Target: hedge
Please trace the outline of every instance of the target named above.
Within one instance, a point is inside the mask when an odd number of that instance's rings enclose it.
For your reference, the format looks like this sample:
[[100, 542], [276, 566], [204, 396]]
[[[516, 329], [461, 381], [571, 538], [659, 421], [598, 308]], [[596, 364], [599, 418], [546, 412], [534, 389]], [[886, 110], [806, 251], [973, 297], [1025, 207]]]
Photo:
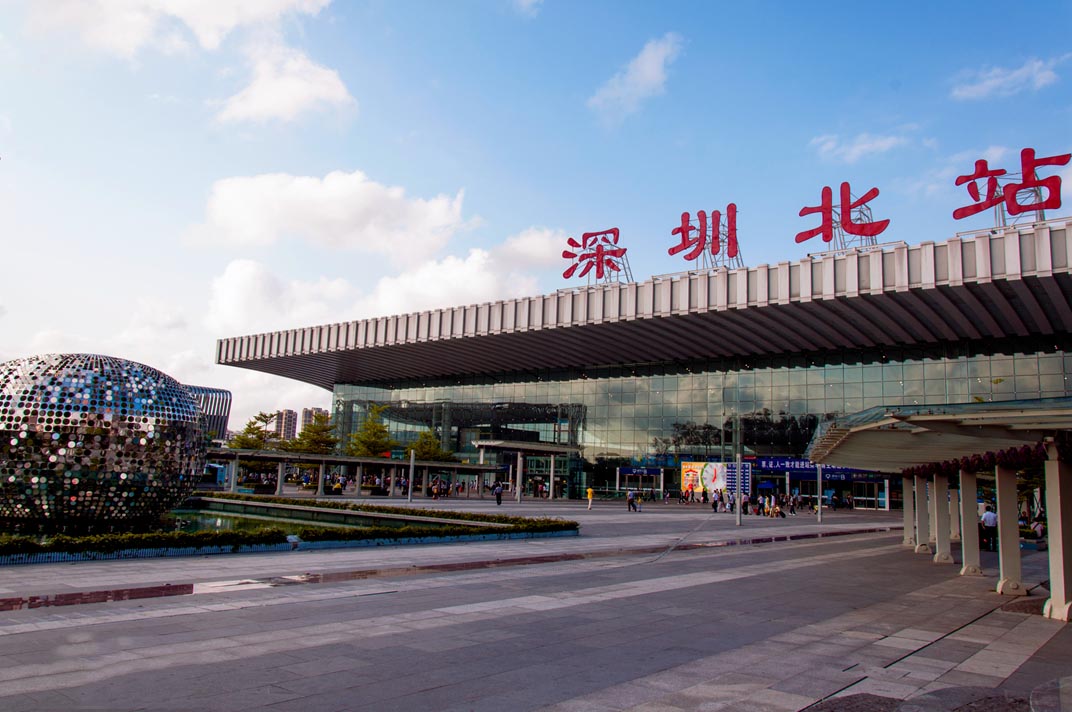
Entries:
[[[278, 527], [266, 526], [246, 531], [121, 533], [103, 534], [78, 537], [63, 535], [52, 536], [40, 542], [32, 536], [0, 534], [0, 556], [52, 552], [75, 553], [106, 553], [136, 549], [164, 549], [230, 547], [234, 552], [245, 546], [285, 544], [288, 534]], [[332, 527], [304, 527], [295, 533], [303, 541], [389, 540], [411, 538], [437, 538], [490, 533], [486, 527], [459, 525], [436, 526], [416, 523], [398, 527], [375, 526], [366, 528]], [[445, 512], [328, 502], [312, 502], [308, 500], [273, 497], [256, 497], [233, 494], [203, 493], [211, 497], [323, 508], [398, 514], [409, 514], [443, 519]], [[458, 520], [498, 522], [513, 525], [495, 532], [530, 533], [577, 530], [577, 522], [556, 519], [512, 517], [451, 512], [448, 518]]]

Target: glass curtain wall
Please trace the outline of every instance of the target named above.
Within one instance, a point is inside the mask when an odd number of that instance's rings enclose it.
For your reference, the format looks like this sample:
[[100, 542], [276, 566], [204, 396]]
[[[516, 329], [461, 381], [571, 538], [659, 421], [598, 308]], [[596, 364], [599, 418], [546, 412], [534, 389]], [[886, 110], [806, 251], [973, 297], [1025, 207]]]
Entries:
[[603, 367], [432, 381], [335, 385], [336, 421], [343, 434], [358, 428], [370, 404], [387, 404], [386, 421], [395, 439], [408, 443], [422, 430], [434, 429], [446, 446], [457, 452], [473, 451], [471, 442], [479, 437], [582, 445], [585, 459], [622, 458], [654, 462], [663, 454], [683, 455], [681, 444], [672, 443], [676, 424], [714, 425], [714, 436], [685, 450], [717, 460], [722, 437], [729, 444], [728, 424], [740, 414], [744, 448], [748, 454], [801, 457], [819, 421], [873, 407], [1035, 399], [1072, 395], [1072, 338], [1043, 341], [1020, 340], [1002, 344], [952, 344], [929, 349], [890, 349], [862, 352]]

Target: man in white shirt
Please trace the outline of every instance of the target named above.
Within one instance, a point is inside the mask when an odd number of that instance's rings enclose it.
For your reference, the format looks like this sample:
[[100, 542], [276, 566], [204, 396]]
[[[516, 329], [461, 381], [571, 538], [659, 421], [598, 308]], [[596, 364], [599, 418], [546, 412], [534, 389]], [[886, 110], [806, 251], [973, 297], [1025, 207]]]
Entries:
[[996, 514], [991, 506], [987, 505], [981, 519], [982, 535], [981, 542], [986, 549], [990, 551], [996, 551], [997, 545], [997, 527], [998, 519]]

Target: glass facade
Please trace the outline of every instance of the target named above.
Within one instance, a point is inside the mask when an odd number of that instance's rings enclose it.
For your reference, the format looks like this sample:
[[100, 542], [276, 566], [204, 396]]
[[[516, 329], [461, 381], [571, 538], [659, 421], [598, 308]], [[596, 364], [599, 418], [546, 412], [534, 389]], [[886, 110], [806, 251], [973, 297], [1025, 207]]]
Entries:
[[893, 348], [869, 351], [619, 366], [371, 384], [337, 384], [334, 389], [335, 417], [343, 434], [356, 430], [370, 404], [386, 404], [385, 420], [394, 437], [405, 444], [422, 430], [435, 429], [445, 447], [460, 453], [475, 452], [471, 442], [478, 439], [528, 440], [582, 446], [584, 460], [627, 458], [638, 464], [657, 464], [667, 454], [675, 423], [713, 424], [715, 428], [702, 447], [676, 446], [673, 453], [681, 457], [687, 451], [717, 460], [723, 438], [729, 446], [731, 422], [739, 415], [745, 454], [801, 457], [819, 421], [874, 407], [1031, 399], [1072, 395], [1072, 339], [1065, 335], [1046, 339], [946, 344], [927, 349]]

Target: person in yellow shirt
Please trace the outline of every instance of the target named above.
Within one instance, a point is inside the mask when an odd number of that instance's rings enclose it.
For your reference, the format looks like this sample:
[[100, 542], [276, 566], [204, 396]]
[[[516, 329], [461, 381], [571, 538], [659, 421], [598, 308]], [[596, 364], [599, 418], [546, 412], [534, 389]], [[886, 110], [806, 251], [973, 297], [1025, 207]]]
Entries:
[[586, 492], [588, 503], [588, 510], [591, 510], [594, 497], [594, 490], [592, 487], [588, 487]]

